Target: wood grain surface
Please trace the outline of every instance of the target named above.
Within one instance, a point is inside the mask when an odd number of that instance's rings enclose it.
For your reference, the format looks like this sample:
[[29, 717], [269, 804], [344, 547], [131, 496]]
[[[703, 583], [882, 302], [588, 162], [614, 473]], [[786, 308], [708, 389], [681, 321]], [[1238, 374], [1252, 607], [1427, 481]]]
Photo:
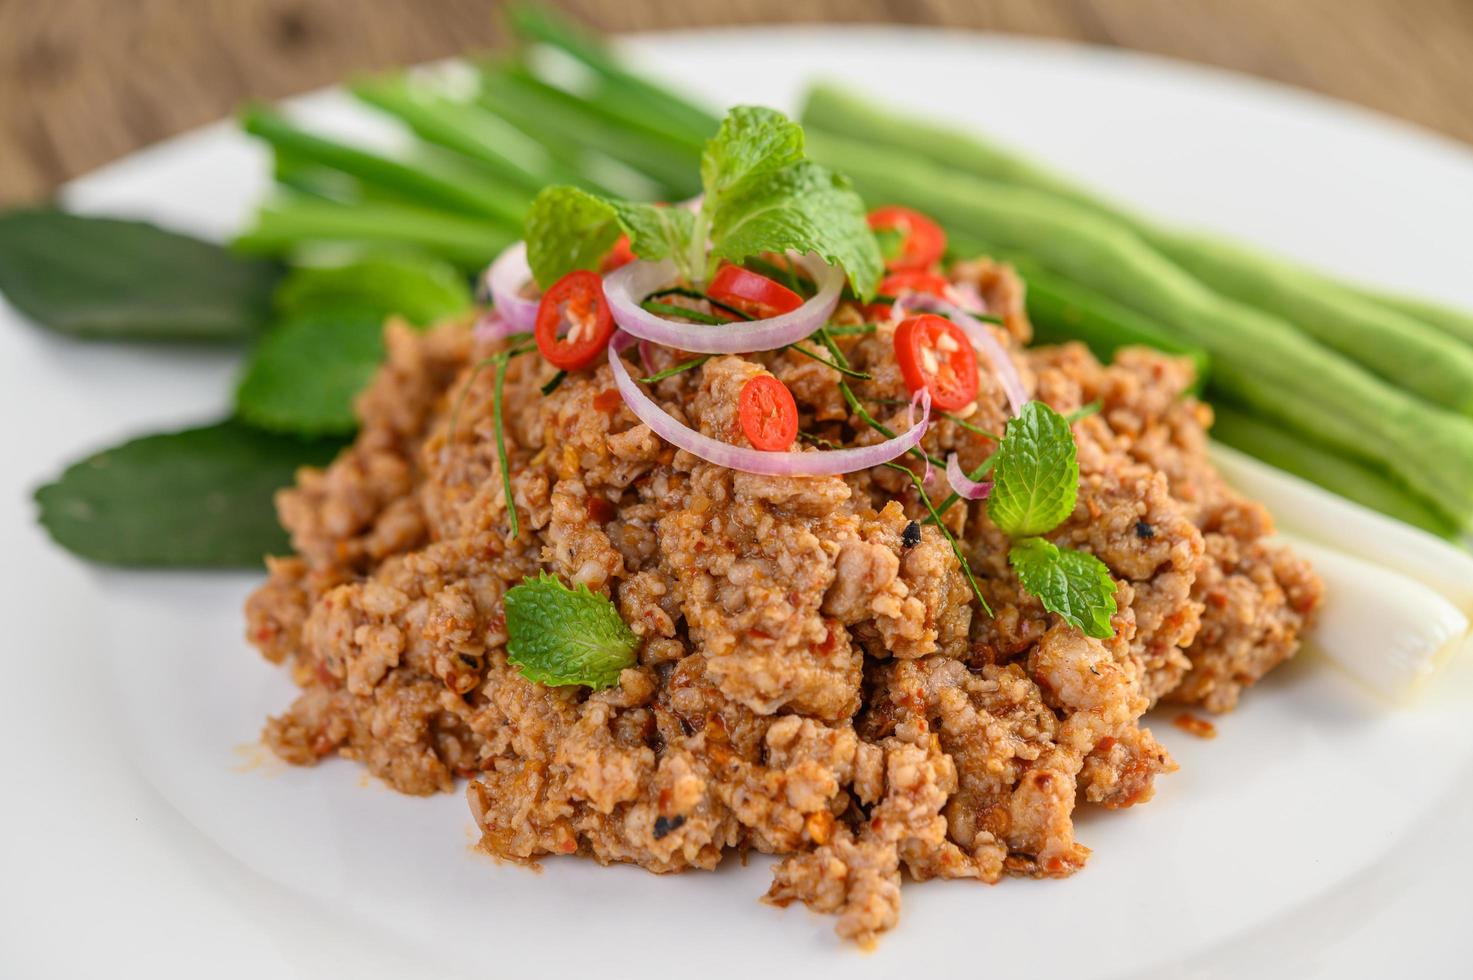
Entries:
[[[272, 99], [317, 87], [360, 72], [493, 47], [501, 40], [494, 3], [486, 0], [0, 0], [0, 204], [44, 199], [62, 181], [159, 139], [225, 115], [247, 99]], [[608, 31], [787, 22], [893, 22], [1044, 36], [1148, 51], [1252, 73], [1351, 100], [1473, 142], [1473, 0], [575, 0], [557, 5]]]

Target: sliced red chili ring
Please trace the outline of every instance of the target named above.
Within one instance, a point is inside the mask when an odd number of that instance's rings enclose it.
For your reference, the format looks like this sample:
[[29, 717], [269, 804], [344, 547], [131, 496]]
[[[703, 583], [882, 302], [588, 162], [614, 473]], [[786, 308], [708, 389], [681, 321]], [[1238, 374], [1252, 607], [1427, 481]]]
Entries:
[[945, 251], [947, 240], [944, 230], [932, 219], [912, 209], [895, 205], [879, 207], [868, 214], [868, 223], [872, 230], [898, 232], [901, 240], [893, 255], [886, 255], [886, 268], [892, 271], [921, 270], [929, 269], [939, 261]]
[[[727, 264], [721, 267], [711, 281], [707, 289], [707, 295], [721, 303], [741, 311], [754, 319], [764, 319], [790, 312], [803, 305], [803, 298], [783, 285], [768, 277], [739, 266]], [[714, 314], [725, 319], [735, 319], [718, 307], [713, 309]]]
[[796, 439], [799, 425], [798, 410], [792, 394], [782, 382], [770, 374], [759, 374], [744, 383], [739, 396], [739, 420], [743, 433], [755, 449], [778, 452], [788, 450]]
[[598, 274], [589, 270], [577, 270], [567, 274], [546, 291], [540, 302], [534, 328], [535, 341], [544, 358], [558, 368], [568, 371], [581, 369], [596, 361], [606, 348], [615, 328], [611, 311], [604, 295], [602, 281]]
[[897, 326], [894, 338], [896, 358], [908, 388], [913, 395], [924, 388], [930, 391], [933, 406], [944, 411], [956, 411], [975, 401], [979, 383], [976, 355], [967, 337], [955, 323], [934, 313], [908, 317]]
[[599, 264], [599, 273], [607, 274], [637, 259], [633, 252], [628, 234], [621, 236]]

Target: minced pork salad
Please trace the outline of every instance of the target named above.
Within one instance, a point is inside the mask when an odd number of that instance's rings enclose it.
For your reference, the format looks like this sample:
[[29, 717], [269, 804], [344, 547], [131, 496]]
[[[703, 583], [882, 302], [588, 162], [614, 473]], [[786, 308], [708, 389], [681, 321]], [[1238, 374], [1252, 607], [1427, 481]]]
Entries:
[[1273, 543], [1266, 509], [1228, 489], [1204, 454], [1211, 411], [1191, 397], [1192, 362], [1134, 348], [1101, 365], [1081, 344], [1030, 348], [1022, 284], [1010, 267], [981, 256], [942, 267], [946, 236], [928, 216], [897, 206], [867, 212], [847, 181], [805, 158], [803, 131], [774, 110], [737, 107], [704, 150], [701, 198], [665, 207], [607, 199], [569, 186], [544, 189], [530, 210], [524, 239], [486, 270], [489, 313], [421, 332], [390, 322], [387, 361], [357, 403], [358, 438], [326, 469], [305, 469], [277, 501], [296, 554], [270, 560], [270, 579], [248, 600], [248, 636], [269, 660], [287, 665], [302, 694], [265, 732], [278, 755], [301, 765], [341, 753], [404, 793], [450, 792], [461, 777], [486, 852], [517, 862], [573, 854], [665, 872], [716, 867], [730, 850], [777, 855], [767, 901], [835, 914], [840, 935], [866, 944], [899, 920], [901, 878], [1067, 877], [1087, 863], [1070, 818], [1077, 804], [1122, 809], [1150, 800], [1155, 778], [1177, 766], [1139, 719], [1161, 700], [1229, 711], [1246, 688], [1294, 653], [1322, 592], [1309, 565]]

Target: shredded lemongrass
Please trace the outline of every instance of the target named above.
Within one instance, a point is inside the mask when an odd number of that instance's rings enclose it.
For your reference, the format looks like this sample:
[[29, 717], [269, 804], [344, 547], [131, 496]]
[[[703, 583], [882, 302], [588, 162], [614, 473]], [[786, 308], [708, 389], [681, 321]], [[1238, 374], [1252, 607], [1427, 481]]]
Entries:
[[910, 469], [893, 461], [882, 464], [906, 475], [914, 487], [921, 501], [931, 516], [927, 522], [933, 522], [948, 542], [963, 571], [971, 589], [982, 608], [990, 617], [994, 614], [982, 593], [968, 562], [951, 530], [942, 521], [940, 515], [927, 494], [920, 478]]
[[[527, 342], [528, 333], [513, 334], [507, 339], [522, 341], [516, 346], [488, 356], [474, 365], [452, 408], [447, 428], [446, 443], [453, 441], [460, 413], [470, 390], [478, 376], [487, 366], [495, 370], [493, 389], [493, 424], [496, 434], [498, 456], [512, 539], [519, 537], [519, 523], [510, 478], [508, 454], [506, 448], [502, 415], [502, 407], [506, 367], [511, 359], [536, 349], [535, 344]], [[556, 386], [549, 382], [545, 390]]]
[[646, 297], [646, 301], [657, 300], [661, 297], [668, 296], [679, 296], [703, 301], [709, 303], [712, 307], [720, 309], [729, 313], [740, 320], [751, 320], [750, 316], [741, 310], [713, 298], [705, 292], [687, 287], [673, 286], [658, 290]]
[[519, 523], [511, 481], [502, 415], [503, 395], [507, 364], [509, 357], [500, 360], [494, 367], [496, 374], [493, 392], [493, 424], [496, 434], [498, 459], [508, 516], [508, 521], [512, 539], [519, 537]]
[[702, 355], [680, 363], [649, 376], [638, 379], [642, 384], [652, 384], [681, 373], [699, 367], [709, 360], [712, 355]]
[[1097, 413], [1101, 411], [1102, 407], [1102, 402], [1097, 399], [1078, 409], [1074, 412], [1066, 416], [1066, 421], [1072, 424]]
[[853, 369], [846, 364], [842, 364], [807, 349], [800, 344], [790, 344], [787, 348], [814, 360], [846, 376], [860, 380], [873, 380], [871, 374]]
[[[860, 417], [867, 425], [887, 438], [892, 439], [896, 437], [896, 433], [888, 427], [876, 420], [862, 404], [846, 381], [841, 379], [838, 385], [840, 391], [851, 411]], [[918, 445], [909, 450], [910, 454], [937, 467], [944, 467], [944, 461], [929, 455]]]
[[640, 304], [642, 309], [661, 316], [673, 316], [701, 324], [715, 326], [726, 324], [728, 321], [702, 311], [652, 300], [646, 300]]

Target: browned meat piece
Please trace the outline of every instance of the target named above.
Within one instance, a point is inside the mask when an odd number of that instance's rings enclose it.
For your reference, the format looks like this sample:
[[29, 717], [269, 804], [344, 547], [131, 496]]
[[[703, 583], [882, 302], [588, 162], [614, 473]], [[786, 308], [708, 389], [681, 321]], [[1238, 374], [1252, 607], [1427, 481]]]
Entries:
[[[1189, 366], [1158, 354], [1130, 350], [1105, 367], [1076, 345], [1022, 352], [1015, 345], [1029, 336], [1021, 283], [1008, 267], [981, 260], [955, 269], [999, 315], [1025, 382], [1061, 412], [1098, 400], [1102, 411], [1076, 424], [1082, 479], [1076, 512], [1050, 536], [1101, 558], [1117, 582], [1116, 636], [1102, 643], [1074, 631], [1022, 590], [1006, 562], [1008, 544], [977, 503], [947, 512], [992, 611], [978, 609], [957, 559], [904, 474], [883, 468], [834, 478], [777, 478], [730, 471], [674, 450], [636, 420], [619, 398], [607, 366], [573, 374], [546, 398], [537, 391], [553, 370], [535, 355], [513, 360], [506, 373], [504, 434], [520, 528], [512, 535], [492, 418], [493, 372], [473, 367], [486, 353], [462, 324], [422, 332], [390, 327], [387, 364], [358, 404], [362, 427], [355, 444], [326, 470], [306, 470], [277, 503], [298, 555], [269, 561], [269, 578], [247, 603], [247, 635], [268, 659], [288, 665], [302, 694], [264, 733], [280, 757], [302, 765], [341, 753], [404, 793], [443, 792], [468, 775], [467, 797], [487, 851], [520, 862], [569, 853], [666, 872], [714, 868], [733, 848], [781, 855], [767, 900], [836, 914], [839, 935], [868, 943], [899, 920], [901, 869], [915, 879], [1070, 875], [1089, 858], [1072, 822], [1076, 805], [1123, 808], [1146, 801], [1175, 764], [1140, 721], [1150, 704], [1167, 697], [1225, 711], [1263, 673], [1294, 652], [1320, 586], [1305, 564], [1266, 542], [1268, 515], [1224, 486], [1205, 458], [1206, 409], [1185, 396]], [[638, 664], [603, 692], [531, 684], [506, 662], [505, 592], [525, 576], [545, 569], [610, 597], [639, 640]], [[719, 439], [742, 442], [735, 408], [742, 383], [765, 368], [791, 386], [806, 430], [854, 446], [883, 438], [849, 410], [832, 369], [790, 352], [714, 359], [652, 387], [669, 412]], [[996, 378], [984, 370], [976, 404], [930, 426], [925, 449], [975, 466], [996, 448], [986, 435], [1006, 425], [1006, 401]], [[838, 341], [854, 364], [873, 375], [854, 388], [884, 424], [905, 426], [907, 392], [893, 357], [891, 324]], [[846, 305], [835, 319], [861, 323], [859, 310]]]

